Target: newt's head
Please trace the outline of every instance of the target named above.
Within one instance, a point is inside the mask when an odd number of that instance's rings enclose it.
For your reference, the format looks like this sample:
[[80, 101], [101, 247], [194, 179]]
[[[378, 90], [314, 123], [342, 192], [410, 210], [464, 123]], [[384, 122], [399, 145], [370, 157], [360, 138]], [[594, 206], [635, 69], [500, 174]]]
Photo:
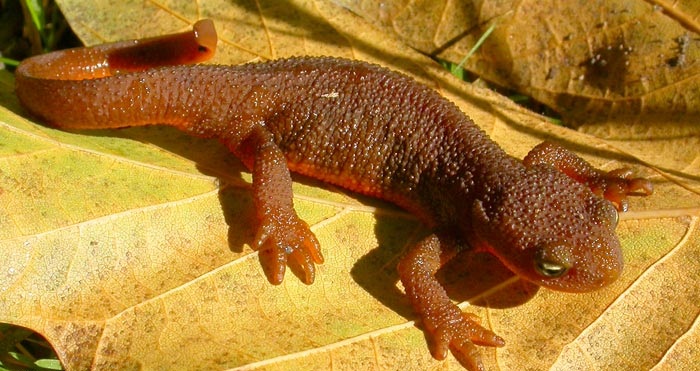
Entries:
[[587, 187], [546, 165], [536, 165], [527, 169], [525, 175], [511, 181], [504, 192], [487, 201], [476, 201], [472, 209], [475, 230], [490, 252], [497, 256], [508, 268], [523, 278], [536, 284], [557, 290], [579, 292], [597, 289], [615, 280], [619, 275], [623, 266], [621, 249], [615, 231], [618, 215], [612, 203], [592, 193]]

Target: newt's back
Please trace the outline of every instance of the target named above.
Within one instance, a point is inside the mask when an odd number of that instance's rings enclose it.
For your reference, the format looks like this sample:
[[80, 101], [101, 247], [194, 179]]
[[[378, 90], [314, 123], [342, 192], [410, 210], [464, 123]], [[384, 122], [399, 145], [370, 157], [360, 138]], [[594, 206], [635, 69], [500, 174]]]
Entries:
[[[426, 222], [447, 221], [452, 215], [441, 215], [449, 210], [433, 210], [435, 205], [452, 205], [456, 199], [443, 190], [460, 191], [463, 202], [471, 191], [473, 173], [497, 172], [504, 166], [518, 166], [485, 136], [483, 132], [453, 104], [436, 93], [405, 76], [368, 63], [330, 58], [300, 58], [246, 66], [245, 73], [253, 76], [259, 73], [265, 78], [256, 80], [244, 94], [242, 104], [270, 99], [264, 106], [267, 111], [261, 114], [260, 121], [272, 134], [275, 142], [285, 154], [292, 170], [325, 180], [359, 192], [387, 199], [420, 214]], [[451, 197], [453, 202], [442, 202]]]

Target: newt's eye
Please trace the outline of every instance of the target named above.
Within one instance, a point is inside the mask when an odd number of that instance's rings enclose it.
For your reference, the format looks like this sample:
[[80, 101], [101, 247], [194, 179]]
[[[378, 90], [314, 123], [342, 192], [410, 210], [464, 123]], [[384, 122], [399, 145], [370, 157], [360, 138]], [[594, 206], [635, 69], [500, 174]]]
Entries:
[[568, 268], [562, 265], [556, 263], [545, 261], [536, 261], [536, 267], [537, 271], [542, 275], [549, 278], [553, 278], [560, 277], [565, 274], [568, 270]]
[[560, 243], [547, 243], [540, 247], [535, 254], [535, 270], [541, 275], [548, 278], [555, 278], [560, 277], [567, 273], [572, 264], [571, 254], [567, 244]]

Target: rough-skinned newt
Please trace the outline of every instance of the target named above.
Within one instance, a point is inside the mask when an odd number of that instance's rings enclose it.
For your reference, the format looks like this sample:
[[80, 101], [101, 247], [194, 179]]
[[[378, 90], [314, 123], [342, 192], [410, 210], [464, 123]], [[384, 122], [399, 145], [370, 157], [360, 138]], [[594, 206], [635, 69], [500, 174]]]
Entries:
[[55, 127], [80, 129], [111, 128], [165, 123], [197, 136], [218, 138], [252, 171], [254, 200], [258, 224], [254, 245], [260, 255], [267, 278], [276, 285], [282, 281], [287, 264], [303, 272], [303, 282], [312, 284], [316, 265], [323, 262], [318, 240], [293, 209], [290, 170], [394, 203], [417, 215], [434, 232], [413, 246], [400, 261], [398, 271], [405, 290], [430, 339], [433, 357], [444, 360], [449, 349], [466, 368], [483, 369], [476, 345], [504, 346], [504, 340], [479, 324], [475, 316], [462, 312], [449, 298], [435, 276], [436, 271], [460, 251], [490, 252], [519, 277], [547, 288], [581, 293], [603, 287], [617, 278], [624, 264], [616, 232], [617, 210], [625, 211], [629, 194], [652, 194], [650, 181], [633, 177], [627, 168], [602, 173], [568, 150], [547, 142], [537, 146], [521, 161], [508, 155], [451, 102], [408, 77], [370, 63], [335, 58], [296, 58], [235, 66], [193, 65], [212, 56], [218, 39], [211, 20], [196, 22], [193, 31], [158, 37], [55, 52], [27, 59], [16, 69], [16, 93], [27, 111]]

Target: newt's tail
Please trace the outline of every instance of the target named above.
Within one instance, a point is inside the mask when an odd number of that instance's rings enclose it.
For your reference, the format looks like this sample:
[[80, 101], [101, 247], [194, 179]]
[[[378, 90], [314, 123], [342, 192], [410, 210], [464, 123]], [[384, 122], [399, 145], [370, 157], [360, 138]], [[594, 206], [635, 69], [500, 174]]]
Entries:
[[[23, 106], [30, 112], [51, 125], [67, 128], [103, 128], [131, 126], [152, 123], [147, 120], [124, 122], [124, 117], [120, 117], [118, 110], [131, 110], [140, 104], [123, 96], [127, 91], [144, 90], [148, 86], [138, 87], [137, 81], [129, 77], [130, 73], [159, 67], [192, 64], [208, 60], [215, 54], [217, 35], [212, 21], [208, 19], [195, 22], [192, 31], [138, 40], [125, 41], [89, 47], [69, 49], [32, 57], [23, 61], [16, 70], [16, 93]], [[109, 76], [119, 76], [118, 80], [99, 81]]]

